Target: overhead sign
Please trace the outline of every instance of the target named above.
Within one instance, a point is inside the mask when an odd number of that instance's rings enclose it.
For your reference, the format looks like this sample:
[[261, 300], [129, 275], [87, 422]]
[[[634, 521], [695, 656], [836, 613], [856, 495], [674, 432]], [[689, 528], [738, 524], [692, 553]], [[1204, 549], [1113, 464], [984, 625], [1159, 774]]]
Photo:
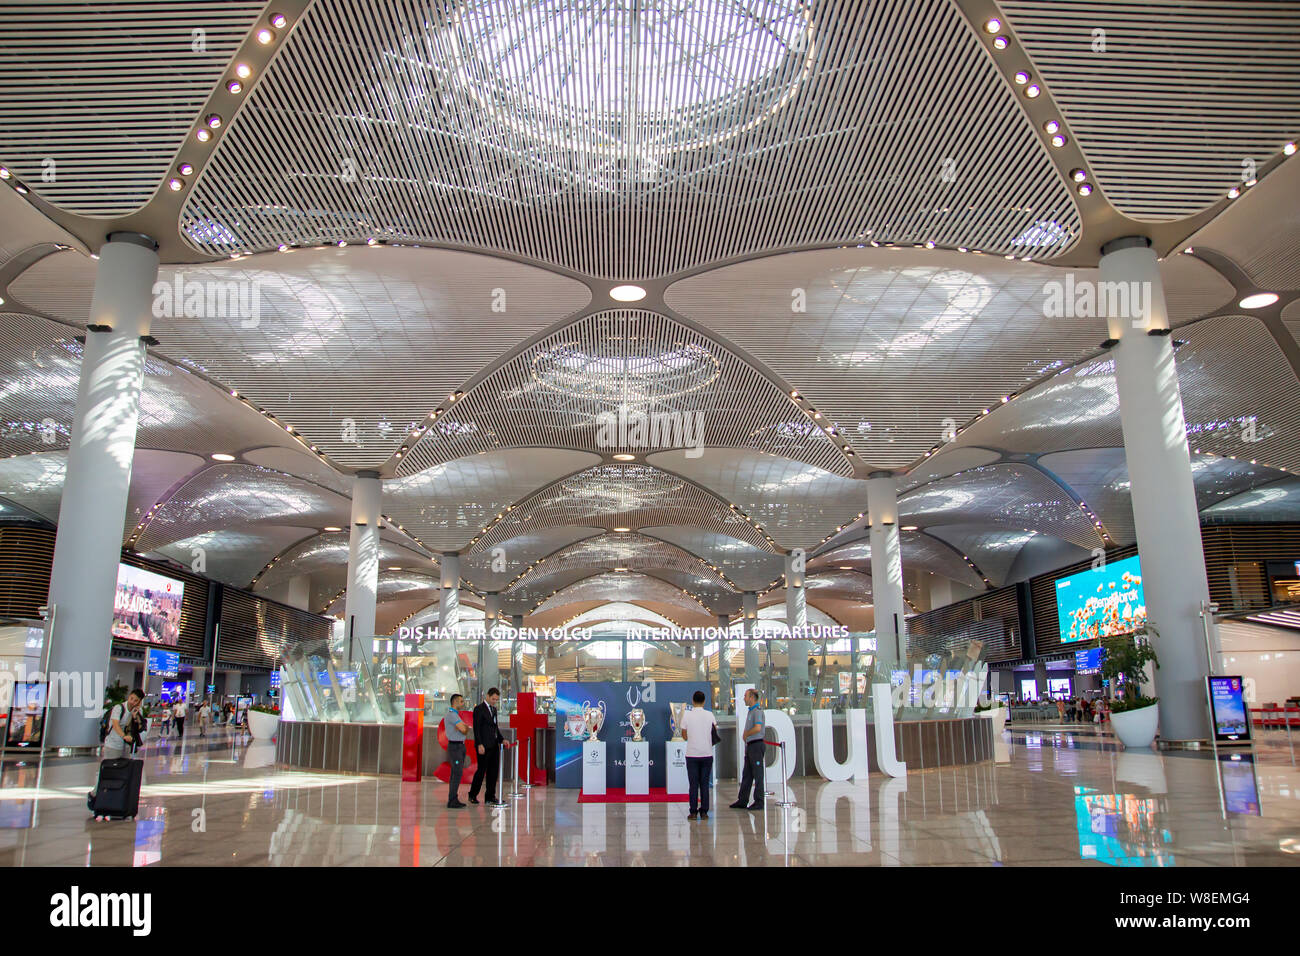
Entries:
[[178, 652], [150, 648], [147, 652], [147, 674], [164, 677], [178, 677], [180, 664]]

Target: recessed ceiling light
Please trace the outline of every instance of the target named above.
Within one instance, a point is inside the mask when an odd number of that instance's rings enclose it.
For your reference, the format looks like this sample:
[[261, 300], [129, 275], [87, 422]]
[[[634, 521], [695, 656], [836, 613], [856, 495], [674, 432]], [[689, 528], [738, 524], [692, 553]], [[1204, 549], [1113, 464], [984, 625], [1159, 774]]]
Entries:
[[206, 125], [211, 129], [218, 129], [222, 124], [222, 117], [218, 114], [209, 114], [205, 119]]
[[1228, 198], [1233, 199], [1238, 198], [1241, 192], [1240, 187], [1234, 187], [1228, 191]]
[[612, 456], [614, 460], [627, 462], [636, 460], [636, 456], [632, 454], [620, 453]]
[[287, 24], [287, 18], [282, 14], [277, 13], [270, 16], [270, 21], [273, 26], [277, 28], [282, 28]]
[[1039, 96], [1041, 92], [1040, 87], [1036, 84], [1031, 84], [1025, 88], [1025, 95], [1030, 98], [1035, 98]]
[[275, 40], [275, 35], [273, 31], [267, 28], [260, 29], [256, 36], [258, 42], [266, 46]]
[[999, 35], [994, 38], [993, 45], [995, 49], [1001, 51], [1006, 49], [1009, 43], [1008, 39], [1004, 36]]
[[1063, 147], [1066, 142], [1066, 136], [1059, 134], [1057, 134], [1052, 136], [1050, 141], [1052, 146], [1058, 148]]
[[224, 462], [230, 462], [235, 460], [235, 456], [227, 453], [213, 453], [210, 457], [214, 460]]
[[183, 175], [189, 175], [193, 172], [193, 168], [192, 164], [186, 162], [180, 164], [177, 171]]
[[1283, 155], [1290, 156], [1296, 153], [1296, 146], [1295, 142], [1288, 142], [1283, 148]]
[[212, 134], [208, 128], [201, 128], [196, 131], [196, 137], [198, 141], [206, 143], [211, 140]]
[[995, 17], [986, 21], [985, 26], [986, 31], [990, 34], [997, 34], [1000, 30], [1002, 26], [1001, 21]]
[[1085, 182], [1078, 185], [1077, 190], [1080, 196], [1088, 197], [1092, 191], [1091, 185]]
[[8, 180], [11, 176], [10, 171], [5, 167], [0, 166], [0, 179]]
[[1021, 85], [1027, 84], [1030, 78], [1028, 72], [1020, 71], [1014, 75], [1014, 80], [1016, 84]]
[[628, 527], [615, 527], [613, 530], [618, 533], [625, 533], [630, 532], [631, 529]]
[[839, 566], [839, 570], [845, 570], [843, 571], [853, 570], [852, 566]]
[[633, 285], [620, 285], [610, 289], [609, 294], [610, 298], [616, 301], [627, 302], [641, 301], [647, 294], [645, 289], [639, 286]]
[[233, 79], [228, 82], [227, 87], [229, 93], [237, 95], [242, 92], [243, 87], [239, 80]]
[[1278, 301], [1279, 297], [1276, 293], [1268, 292], [1262, 292], [1247, 296], [1238, 303], [1239, 307], [1246, 309], [1259, 309], [1273, 304]]
[[1073, 181], [1077, 183], [1081, 183], [1087, 180], [1087, 174], [1085, 170], [1081, 168], [1076, 168], [1070, 171], [1070, 175]]
[[1044, 124], [1044, 130], [1049, 134], [1056, 134], [1060, 129], [1060, 123], [1056, 120], [1050, 120]]
[[251, 67], [244, 63], [236, 64], [235, 72], [237, 77], [241, 79], [248, 79], [252, 73]]
[[328, 532], [338, 532], [342, 530], [342, 527], [332, 526], [327, 526], [322, 529], [323, 531]]
[[173, 191], [180, 191], [184, 186], [183, 180], [176, 178], [172, 178], [167, 185]]

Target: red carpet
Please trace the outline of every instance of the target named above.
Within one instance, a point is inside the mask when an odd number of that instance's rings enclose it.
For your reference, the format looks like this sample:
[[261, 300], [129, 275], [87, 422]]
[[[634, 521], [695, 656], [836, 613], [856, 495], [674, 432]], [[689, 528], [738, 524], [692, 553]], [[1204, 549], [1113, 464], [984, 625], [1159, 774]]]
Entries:
[[688, 803], [688, 794], [668, 794], [665, 788], [658, 788], [652, 787], [647, 795], [627, 795], [623, 788], [608, 788], [605, 795], [590, 795], [580, 791], [578, 798], [578, 803], [660, 803], [675, 802]]

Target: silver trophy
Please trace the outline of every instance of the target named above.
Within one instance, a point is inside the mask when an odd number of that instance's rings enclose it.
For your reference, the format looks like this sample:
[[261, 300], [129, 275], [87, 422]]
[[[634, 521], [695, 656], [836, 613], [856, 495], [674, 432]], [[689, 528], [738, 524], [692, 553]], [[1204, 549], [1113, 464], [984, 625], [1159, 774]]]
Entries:
[[584, 722], [587, 728], [589, 741], [597, 741], [599, 731], [605, 722], [606, 708], [604, 701], [600, 701], [595, 705], [586, 707], [584, 713]]
[[673, 741], [679, 741], [683, 740], [681, 733], [681, 722], [686, 706], [685, 702], [669, 702], [670, 714], [670, 726]]
[[640, 733], [646, 724], [646, 716], [644, 711], [640, 708], [634, 708], [629, 711], [628, 717], [629, 723], [634, 733], [633, 742], [641, 742], [643, 739]]

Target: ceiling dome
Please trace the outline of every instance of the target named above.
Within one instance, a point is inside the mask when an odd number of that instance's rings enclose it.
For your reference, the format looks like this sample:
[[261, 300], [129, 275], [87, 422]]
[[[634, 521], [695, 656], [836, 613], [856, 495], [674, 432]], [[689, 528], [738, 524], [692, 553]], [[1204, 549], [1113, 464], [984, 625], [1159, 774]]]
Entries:
[[653, 181], [658, 172], [658, 158], [673, 152], [718, 143], [761, 123], [782, 107], [810, 72], [813, 28], [807, 4], [792, 0], [630, 0], [602, 4], [557, 0], [466, 0], [427, 40], [427, 57], [444, 85], [516, 132], [561, 151], [595, 157], [592, 185], [600, 185], [602, 173]]

